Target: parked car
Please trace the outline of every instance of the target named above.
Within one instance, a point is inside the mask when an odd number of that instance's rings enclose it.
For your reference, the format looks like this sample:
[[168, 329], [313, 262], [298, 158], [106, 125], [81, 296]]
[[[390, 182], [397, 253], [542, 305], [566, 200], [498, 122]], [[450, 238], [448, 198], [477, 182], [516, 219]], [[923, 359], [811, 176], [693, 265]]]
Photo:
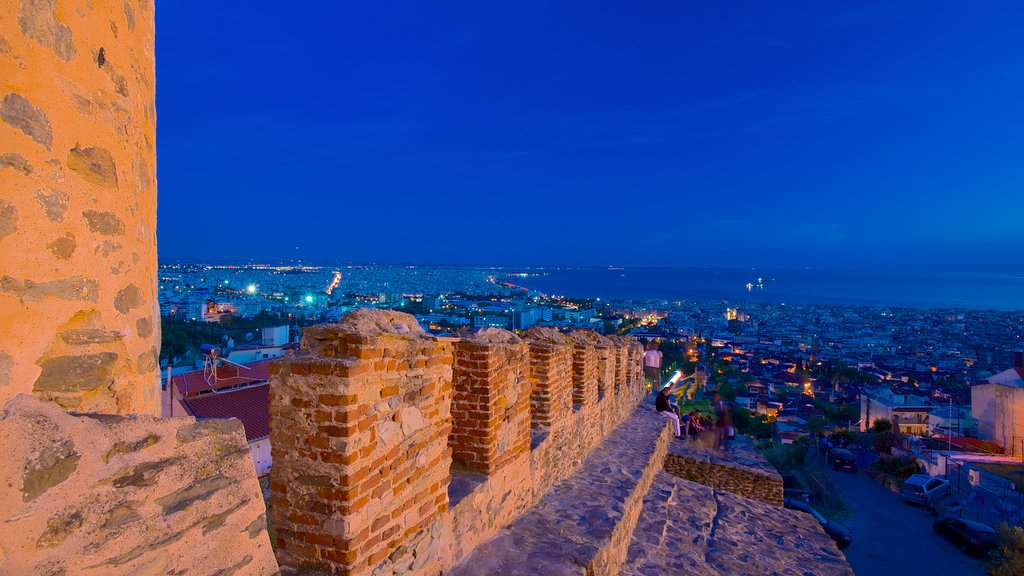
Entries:
[[932, 477], [924, 474], [914, 474], [906, 479], [901, 488], [900, 494], [903, 501], [923, 505], [929, 508], [933, 507], [936, 501], [949, 494], [950, 487], [948, 482], [939, 478]]
[[837, 471], [843, 470], [847, 470], [854, 473], [858, 472], [857, 457], [851, 451], [841, 448], [833, 448], [830, 452], [829, 458], [832, 468]]
[[955, 518], [945, 518], [936, 521], [933, 526], [935, 533], [945, 538], [958, 547], [967, 555], [976, 556], [987, 556], [991, 550], [998, 545], [998, 536], [996, 530], [983, 523]]
[[807, 503], [802, 500], [788, 498], [784, 498], [784, 504], [785, 508], [800, 511], [811, 515], [819, 522], [826, 532], [835, 542], [838, 548], [842, 549], [852, 544], [853, 538], [849, 530], [837, 522], [827, 519], [823, 516]]

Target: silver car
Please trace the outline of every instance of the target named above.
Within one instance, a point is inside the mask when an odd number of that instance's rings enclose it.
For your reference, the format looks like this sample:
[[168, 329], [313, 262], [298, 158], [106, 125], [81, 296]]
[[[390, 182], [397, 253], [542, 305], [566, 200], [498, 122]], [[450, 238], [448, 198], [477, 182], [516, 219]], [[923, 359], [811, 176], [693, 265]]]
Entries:
[[914, 474], [905, 480], [901, 488], [900, 494], [902, 499], [906, 502], [910, 502], [922, 505], [931, 508], [934, 506], [935, 502], [948, 495], [950, 489], [949, 484], [946, 480], [941, 479], [922, 474]]

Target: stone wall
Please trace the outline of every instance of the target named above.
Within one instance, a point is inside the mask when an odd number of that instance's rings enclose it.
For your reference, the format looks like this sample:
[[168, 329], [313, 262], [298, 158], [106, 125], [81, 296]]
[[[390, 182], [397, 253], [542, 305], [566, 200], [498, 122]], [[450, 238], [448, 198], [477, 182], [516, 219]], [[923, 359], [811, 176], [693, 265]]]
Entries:
[[531, 423], [533, 428], [548, 429], [558, 427], [571, 413], [573, 389], [571, 385], [573, 365], [573, 345], [570, 337], [552, 328], [542, 327], [534, 327], [524, 332], [524, 337], [529, 341], [530, 351], [530, 361], [529, 376], [531, 387]]
[[449, 446], [453, 344], [424, 334], [412, 315], [363, 309], [344, 317], [340, 324], [307, 328], [301, 353], [289, 356], [272, 370], [270, 411], [273, 467], [271, 471], [272, 512], [277, 538], [279, 559], [288, 566], [310, 565], [341, 574], [369, 574], [383, 565], [402, 571], [436, 572], [441, 515], [446, 511], [451, 453]]
[[[302, 352], [285, 357], [272, 371], [271, 434], [274, 462], [271, 475], [272, 513], [278, 537], [278, 557], [285, 566], [314, 567], [341, 574], [430, 574], [447, 569], [535, 504], [554, 484], [572, 475], [600, 442], [630, 415], [644, 394], [641, 386], [620, 385], [620, 393], [596, 397], [598, 362], [590, 368], [592, 401], [572, 410], [574, 337], [551, 330], [526, 331], [524, 340], [504, 330], [488, 329], [450, 341], [423, 334], [413, 317], [397, 312], [361, 310], [344, 317], [339, 325], [307, 328]], [[449, 511], [449, 482], [468, 475], [470, 488]], [[530, 421], [540, 406], [545, 424], [531, 449]], [[630, 339], [613, 344], [626, 354]], [[584, 342], [581, 346], [596, 358], [596, 347]]]
[[77, 415], [65, 413], [58, 405], [22, 394], [8, 403], [0, 414], [0, 443], [4, 448], [4, 458], [0, 460], [0, 502], [4, 535], [0, 542], [0, 574], [72, 574], [90, 576], [161, 574], [198, 566], [203, 574], [275, 574], [277, 569], [266, 528], [265, 510], [241, 423], [235, 420], [198, 422], [191, 418], [164, 419], [107, 415]]
[[598, 350], [592, 339], [587, 336], [583, 331], [577, 331], [570, 334], [573, 344], [573, 402], [574, 406], [588, 407], [598, 402], [598, 384], [600, 373]]
[[611, 356], [611, 368], [613, 372], [611, 379], [615, 394], [618, 393], [618, 387], [623, 386], [628, 377], [629, 373], [628, 367], [629, 353], [628, 347], [619, 336], [607, 336], [608, 340], [612, 343]]
[[528, 454], [530, 447], [530, 384], [527, 376], [529, 352], [528, 345], [512, 333], [497, 329], [485, 329], [475, 334], [468, 335], [455, 344], [452, 411], [453, 430], [450, 439], [454, 462], [465, 469], [489, 474]]
[[111, 413], [158, 414], [158, 382], [159, 316], [157, 298], [154, 67], [154, 16], [152, 0], [0, 0], [0, 169], [0, 348], [0, 406], [20, 393], [30, 393], [71, 410]]
[[714, 449], [714, 441], [705, 438], [700, 441], [677, 442], [672, 444], [665, 460], [664, 470], [675, 476], [744, 497], [782, 507], [784, 486], [780, 475], [754, 446], [749, 439], [739, 438], [731, 442], [727, 451]]

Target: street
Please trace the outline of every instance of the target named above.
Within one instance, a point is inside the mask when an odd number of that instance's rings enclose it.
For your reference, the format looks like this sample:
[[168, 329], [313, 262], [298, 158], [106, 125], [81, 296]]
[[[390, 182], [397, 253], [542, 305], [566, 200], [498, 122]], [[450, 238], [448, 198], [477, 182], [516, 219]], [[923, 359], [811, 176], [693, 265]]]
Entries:
[[931, 576], [955, 576], [982, 575], [986, 571], [982, 561], [967, 556], [946, 540], [933, 533], [933, 518], [926, 510], [902, 502], [899, 496], [878, 484], [864, 473], [865, 465], [856, 473], [828, 471], [851, 514], [841, 521], [852, 533], [855, 541], [843, 552], [858, 576], [869, 576], [889, 574], [927, 574]]

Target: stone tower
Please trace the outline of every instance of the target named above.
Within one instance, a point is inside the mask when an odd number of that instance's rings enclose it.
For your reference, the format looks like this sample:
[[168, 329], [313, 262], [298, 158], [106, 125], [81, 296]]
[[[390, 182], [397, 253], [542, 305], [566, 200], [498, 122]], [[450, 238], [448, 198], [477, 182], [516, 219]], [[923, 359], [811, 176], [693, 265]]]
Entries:
[[29, 393], [73, 411], [158, 414], [158, 357], [160, 334], [157, 295], [155, 143], [154, 7], [151, 0], [0, 0], [0, 331], [0, 406], [18, 394]]

